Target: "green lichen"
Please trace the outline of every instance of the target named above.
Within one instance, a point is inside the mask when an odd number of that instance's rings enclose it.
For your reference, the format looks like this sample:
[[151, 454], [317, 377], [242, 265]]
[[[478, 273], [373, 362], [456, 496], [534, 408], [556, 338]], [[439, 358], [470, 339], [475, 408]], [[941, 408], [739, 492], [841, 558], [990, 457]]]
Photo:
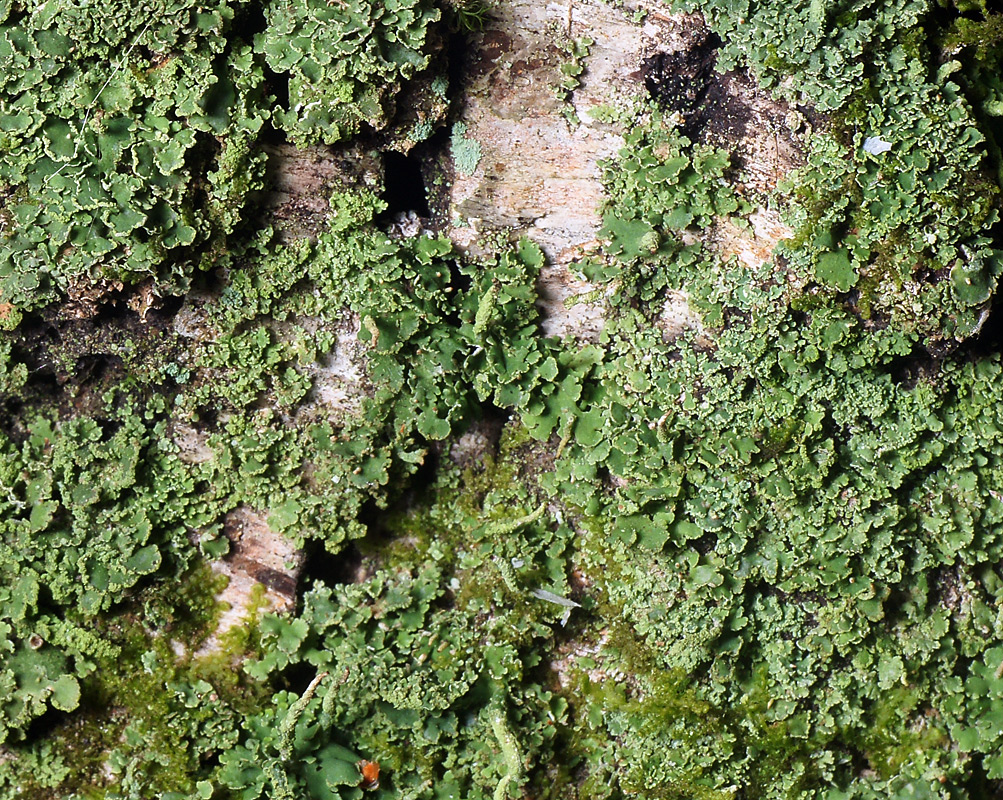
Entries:
[[[419, 116], [429, 136], [446, 108], [435, 89], [433, 57], [442, 47], [435, 30], [440, 11], [424, 1], [392, 7], [362, 1], [353, 5], [282, 1], [266, 4], [264, 30], [251, 41], [244, 37], [256, 4], [222, 1], [207, 6], [176, 0], [140, 4], [111, 0], [72, 8], [46, 3], [31, 12], [7, 5], [0, 28], [0, 186], [5, 197], [0, 215], [0, 301], [11, 307], [3, 316], [4, 325], [15, 326], [19, 313], [53, 301], [98, 275], [131, 283], [153, 278], [160, 293], [185, 293], [195, 275], [208, 266], [239, 229], [248, 196], [263, 185], [266, 157], [257, 140], [270, 126], [288, 132], [299, 143], [340, 141], [365, 127], [383, 129], [394, 119], [396, 97], [408, 81], [424, 76], [415, 86], [406, 115]], [[282, 81], [288, 81], [288, 99], [266, 94]]]
[[[458, 472], [444, 474], [435, 491], [442, 494], [431, 510], [394, 521], [419, 537], [422, 565], [418, 570], [378, 567], [371, 578], [357, 585], [315, 588], [305, 595], [303, 613], [295, 619], [266, 618], [263, 659], [247, 667], [254, 677], [280, 676], [298, 664], [317, 671], [310, 684], [316, 692], [305, 704], [295, 758], [286, 770], [292, 791], [312, 797], [359, 796], [357, 771], [349, 788], [329, 778], [328, 753], [349, 751], [379, 762], [393, 789], [412, 797], [432, 797], [445, 786], [464, 797], [504, 797], [523, 783], [526, 763], [546, 763], [554, 745], [552, 720], [561, 718], [563, 704], [527, 673], [540, 662], [534, 644], [550, 641], [557, 621], [545, 604], [531, 597], [529, 590], [542, 578], [559, 590], [566, 580], [563, 552], [569, 530], [540, 522], [540, 512], [509, 519], [512, 501], [525, 496], [525, 488], [507, 482], [510, 462], [478, 480], [487, 492], [482, 499], [455, 502], [461, 491]], [[223, 758], [219, 779], [249, 797], [268, 796], [275, 782], [254, 765], [274, 746], [264, 722], [283, 713], [281, 696], [276, 710], [248, 723], [243, 744]], [[494, 567], [500, 558], [516, 564], [517, 593], [502, 580]], [[323, 791], [313, 777], [318, 772], [326, 777]], [[383, 562], [382, 552], [372, 552], [374, 566]], [[477, 526], [486, 517], [495, 521]]]
[[358, 133], [365, 126], [379, 131], [387, 126], [394, 114], [396, 98], [406, 83], [428, 68], [442, 41], [435, 32], [441, 11], [426, 0], [411, 0], [390, 4], [359, 0], [333, 4], [320, 0], [276, 0], [265, 5], [267, 29], [255, 37], [254, 47], [273, 71], [288, 75], [288, 107], [275, 109], [274, 118], [280, 128], [289, 132], [297, 143], [336, 142]]
[[467, 129], [465, 123], [459, 122], [453, 125], [450, 142], [452, 158], [456, 169], [461, 175], [472, 176], [476, 170], [482, 155], [480, 146], [478, 142], [465, 136]]
[[[958, 347], [983, 324], [998, 284], [998, 18], [975, 2], [954, 20], [919, 1], [848, 6], [707, 0], [699, 5], [724, 40], [719, 65], [749, 64], [766, 85], [830, 115], [805, 141], [807, 163], [776, 196], [795, 232], [765, 265], [719, 257], [714, 234], [752, 209], [733, 187], [733, 157], [686, 135], [655, 105], [597, 115], [626, 129], [623, 150], [601, 168], [607, 192], [598, 253], [578, 265], [605, 303], [606, 327], [591, 345], [544, 337], [536, 301], [545, 255], [532, 241], [483, 236], [476, 258], [435, 234], [399, 240], [385, 232], [380, 186], [337, 190], [327, 228], [311, 240], [285, 241], [245, 212], [266, 161], [257, 138], [272, 125], [300, 144], [342, 141], [365, 130], [370, 147], [403, 149], [438, 126], [448, 106], [437, 8], [428, 4], [270, 2], [250, 42], [251, 4], [154, 3], [132, 10], [113, 0], [85, 7], [0, 5], [2, 230], [0, 376], [7, 416], [0, 440], [0, 791], [5, 796], [348, 798], [773, 798], [983, 797], [1002, 775], [1003, 651], [1003, 423], [998, 410], [999, 354]], [[213, 656], [197, 656], [219, 613], [205, 561], [230, 549], [223, 523], [234, 509], [254, 511], [309, 555], [295, 613], [258, 613]], [[112, 277], [181, 293], [206, 276], [173, 325], [137, 324], [112, 315], [89, 328], [54, 306], [36, 319], [26, 313]], [[360, 346], [358, 406], [336, 409], [317, 402], [316, 389], [347, 334]], [[482, 154], [457, 123], [450, 143], [457, 172], [472, 175]], [[682, 332], [665, 324], [665, 305], [684, 297], [693, 316]], [[380, 788], [364, 788], [360, 760], [380, 763]], [[340, 581], [316, 565], [345, 564]]]
[[[247, 189], [256, 186], [263, 161], [246, 147], [263, 125], [262, 113], [251, 110], [261, 100], [261, 72], [253, 67], [248, 47], [231, 47], [226, 37], [236, 14], [232, 4], [224, 2], [205, 8], [184, 1], [135, 5], [114, 2], [71, 8], [48, 4], [29, 12], [9, 11], [0, 30], [0, 57], [3, 61], [0, 103], [5, 122], [0, 140], [0, 182], [5, 191], [0, 248], [0, 297], [18, 309], [29, 309], [56, 298], [87, 274], [98, 273], [132, 282], [153, 276], [168, 290], [184, 290], [191, 275], [190, 254], [234, 229]], [[225, 155], [217, 162], [210, 143], [222, 144]], [[208, 177], [208, 187], [195, 178]]]
[[560, 101], [565, 104], [562, 112], [570, 124], [574, 125], [578, 123], [577, 113], [570, 102], [573, 93], [581, 84], [582, 76], [585, 72], [587, 59], [594, 41], [591, 37], [587, 36], [576, 39], [565, 36], [558, 39], [557, 43], [566, 60], [559, 67], [561, 77], [560, 82], [554, 89], [555, 94]]
[[[808, 104], [832, 117], [832, 128], [807, 134], [808, 165], [790, 181], [795, 202], [791, 220], [798, 233], [782, 253], [802, 283], [816, 281], [833, 294], [857, 290], [848, 301], [860, 314], [936, 339], [962, 339], [977, 332], [1000, 275], [1000, 252], [989, 233], [999, 218], [998, 182], [999, 154], [995, 75], [994, 18], [982, 9], [982, 19], [954, 19], [943, 28], [926, 0], [886, 3], [861, 3], [845, 9], [823, 2], [804, 3], [795, 8], [779, 2], [749, 3], [713, 0], [699, 5], [714, 30], [726, 40], [717, 60], [719, 70], [747, 63], [762, 81], [794, 103]], [[985, 36], [986, 48], [971, 48], [977, 30]]]
[[[227, 635], [231, 642], [212, 657], [195, 658], [191, 655], [214, 628], [220, 609], [212, 594], [221, 587], [221, 580], [203, 566], [181, 577], [176, 585], [144, 591], [121, 612], [100, 623], [96, 632], [107, 642], [107, 651], [96, 658], [96, 669], [82, 681], [84, 691], [75, 714], [58, 722], [44, 741], [11, 747], [0, 769], [0, 798], [45, 797], [143, 798], [154, 785], [164, 797], [188, 796], [211, 771], [208, 762], [215, 752], [233, 746], [235, 719], [260, 705], [261, 692], [232, 670], [231, 659], [253, 652], [240, 635], [246, 628]], [[42, 768], [32, 766], [44, 758]]]

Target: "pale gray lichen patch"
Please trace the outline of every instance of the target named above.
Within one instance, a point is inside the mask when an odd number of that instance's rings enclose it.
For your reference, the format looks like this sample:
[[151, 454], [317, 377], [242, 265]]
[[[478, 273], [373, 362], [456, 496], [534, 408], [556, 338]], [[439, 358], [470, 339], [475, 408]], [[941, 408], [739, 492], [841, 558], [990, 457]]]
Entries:
[[711, 346], [712, 340], [703, 325], [700, 314], [691, 307], [685, 292], [678, 290], [668, 290], [665, 294], [665, 300], [659, 315], [656, 320], [656, 324], [661, 328], [663, 337], [667, 342], [676, 339], [688, 332], [692, 332], [695, 337], [695, 342], [699, 347], [704, 348]]
[[[312, 381], [312, 387], [303, 404], [303, 412], [319, 414], [330, 417], [347, 417], [359, 413], [364, 398], [373, 392], [367, 373], [366, 348], [359, 340], [360, 321], [357, 315], [346, 314], [346, 318], [335, 334], [334, 342], [330, 351], [305, 368]], [[310, 327], [309, 321], [303, 321], [308, 332]]]
[[785, 224], [779, 211], [766, 207], [760, 207], [750, 213], [740, 226], [733, 220], [726, 218], [718, 219], [708, 232], [705, 241], [722, 260], [734, 258], [751, 270], [756, 270], [764, 263], [772, 259], [775, 248], [779, 242], [792, 236], [794, 231]]

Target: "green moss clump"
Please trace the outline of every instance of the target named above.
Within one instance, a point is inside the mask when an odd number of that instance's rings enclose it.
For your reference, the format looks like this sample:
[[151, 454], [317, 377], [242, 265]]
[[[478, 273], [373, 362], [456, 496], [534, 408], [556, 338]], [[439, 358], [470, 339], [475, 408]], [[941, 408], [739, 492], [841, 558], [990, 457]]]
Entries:
[[[253, 677], [277, 679], [297, 668], [313, 676], [308, 694], [278, 693], [273, 706], [247, 723], [241, 745], [223, 756], [218, 780], [246, 796], [362, 797], [355, 762], [361, 757], [378, 761], [385, 776], [375, 797], [397, 792], [428, 798], [444, 787], [467, 798], [508, 797], [541, 775], [525, 767], [555, 759], [555, 725], [562, 717], [564, 704], [532, 675], [547, 668], [539, 652], [551, 645], [561, 609], [533, 596], [531, 590], [544, 585], [560, 595], [568, 592], [565, 555], [570, 530], [541, 518], [512, 525], [512, 510], [528, 500], [509, 455], [474, 479], [479, 491], [469, 493], [454, 469], [440, 476], [431, 505], [387, 520], [385, 524], [404, 540], [384, 547], [361, 543], [373, 576], [348, 586], [317, 586], [305, 594], [303, 612], [294, 619], [270, 617], [264, 620], [264, 657], [246, 668]], [[393, 563], [420, 562], [413, 570], [389, 564]], [[398, 547], [415, 548], [413, 553], [398, 554]]]
[[246, 627], [232, 629], [224, 646], [212, 656], [197, 658], [192, 655], [216, 626], [221, 608], [213, 597], [226, 581], [202, 565], [179, 577], [176, 583], [142, 591], [122, 609], [98, 623], [96, 630], [107, 646], [95, 659], [93, 672], [82, 679], [79, 706], [72, 716], [54, 723], [43, 742], [28, 742], [11, 747], [0, 769], [0, 798], [46, 797], [143, 798], [154, 785], [163, 797], [188, 797], [211, 775], [214, 756], [234, 746], [239, 718], [260, 708], [264, 695], [261, 688], [233, 669], [233, 660], [256, 652], [245, 639]]

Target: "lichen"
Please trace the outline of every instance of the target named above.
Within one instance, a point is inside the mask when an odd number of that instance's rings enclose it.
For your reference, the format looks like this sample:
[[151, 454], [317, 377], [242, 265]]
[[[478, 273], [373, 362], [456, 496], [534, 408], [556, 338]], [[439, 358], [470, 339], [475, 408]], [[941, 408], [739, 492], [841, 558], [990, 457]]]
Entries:
[[405, 83], [429, 67], [442, 40], [435, 34], [441, 11], [427, 0], [408, 0], [391, 4], [360, 0], [336, 4], [315, 0], [278, 0], [265, 4], [266, 30], [255, 37], [254, 48], [273, 72], [288, 75], [288, 106], [275, 109], [274, 121], [301, 145], [317, 141], [332, 143], [359, 133], [364, 126], [377, 130], [385, 128], [393, 118], [395, 99]]
[[456, 170], [462, 175], [472, 176], [476, 170], [481, 158], [481, 148], [477, 141], [466, 137], [466, 124], [459, 122], [453, 125], [450, 142], [451, 146], [451, 153]]
[[394, 98], [409, 80], [428, 73], [428, 80], [412, 94], [427, 99], [427, 136], [445, 109], [441, 98], [435, 98], [433, 57], [442, 46], [435, 30], [440, 11], [428, 3], [331, 5], [320, 2], [275, 2], [264, 5], [264, 28], [252, 37], [256, 4], [226, 0], [207, 5], [175, 0], [137, 4], [114, 0], [70, 8], [46, 3], [31, 11], [5, 3], [0, 31], [0, 183], [5, 199], [0, 217], [0, 300], [9, 307], [2, 323], [13, 328], [22, 313], [62, 297], [80, 276], [97, 275], [132, 283], [154, 278], [159, 294], [187, 292], [194, 276], [210, 265], [243, 220], [247, 198], [263, 185], [267, 157], [259, 141], [270, 129], [288, 132], [299, 143], [340, 141], [368, 127], [382, 130], [394, 120]]
[[[300, 145], [366, 136], [367, 147], [403, 151], [441, 125], [449, 103], [439, 11], [434, 5], [294, 2], [202, 4], [100, 2], [84, 6], [0, 4], [0, 224], [2, 430], [0, 455], [0, 796], [390, 798], [772, 798], [982, 797], [1002, 775], [1003, 649], [1003, 430], [997, 400], [1003, 365], [982, 330], [999, 281], [998, 18], [976, 2], [954, 19], [917, 0], [843, 7], [706, 0], [698, 5], [723, 41], [719, 66], [745, 65], [787, 98], [827, 114], [805, 138], [806, 164], [769, 199], [735, 190], [739, 160], [683, 130], [656, 102], [596, 114], [624, 132], [624, 148], [601, 169], [607, 194], [596, 251], [572, 266], [593, 282], [606, 327], [592, 344], [544, 337], [537, 302], [545, 254], [533, 241], [494, 233], [466, 252], [436, 233], [390, 236], [382, 186], [337, 187], [326, 228], [311, 240], [281, 236], [248, 213], [268, 159], [260, 137], [284, 132]], [[198, 655], [220, 612], [206, 562], [232, 547], [225, 519], [246, 507], [307, 554], [295, 612], [252, 615], [215, 656]], [[714, 232], [738, 224], [761, 201], [781, 208], [795, 233], [762, 265], [722, 256]], [[110, 286], [184, 296], [182, 312], [158, 308], [148, 324], [106, 302], [91, 322], [73, 317], [70, 294]], [[357, 345], [358, 403], [337, 408], [318, 399], [320, 378], [348, 337]], [[472, 176], [480, 156], [458, 122], [447, 140], [458, 172]], [[667, 301], [685, 297], [694, 324], [672, 331], [662, 320]], [[577, 81], [590, 56], [582, 43], [567, 78]], [[380, 788], [370, 788], [359, 762], [379, 763]]]

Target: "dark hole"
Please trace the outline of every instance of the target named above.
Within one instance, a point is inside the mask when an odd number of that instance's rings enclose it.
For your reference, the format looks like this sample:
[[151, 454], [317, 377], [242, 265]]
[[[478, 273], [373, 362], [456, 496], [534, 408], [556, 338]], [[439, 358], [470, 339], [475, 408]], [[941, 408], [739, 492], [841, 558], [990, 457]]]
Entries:
[[24, 363], [28, 371], [28, 377], [25, 386], [26, 390], [40, 390], [43, 395], [57, 390], [58, 385], [50, 352], [61, 343], [62, 337], [58, 327], [47, 322], [37, 315], [26, 315], [12, 343], [11, 353], [13, 363]]
[[1003, 302], [1001, 304], [998, 293], [992, 303], [988, 317], [973, 342], [973, 351], [977, 354], [986, 354], [997, 353], [1003, 350]]
[[908, 605], [912, 599], [910, 592], [900, 588], [891, 590], [882, 607], [886, 618], [891, 626], [898, 621], [907, 622], [910, 618], [906, 612]]
[[316, 675], [318, 668], [308, 663], [302, 662], [291, 665], [284, 670], [283, 675], [288, 690], [297, 695], [302, 695]]
[[[185, 152], [185, 163], [187, 171], [195, 173], [200, 169], [202, 165], [213, 161], [217, 159], [222, 149], [221, 141], [206, 131], [196, 131], [195, 136], [195, 145]], [[208, 99], [207, 103], [214, 102]]]
[[24, 405], [18, 398], [11, 396], [0, 397], [0, 431], [9, 438], [19, 443], [21, 438], [20, 424], [21, 424]]
[[1003, 800], [1003, 781], [988, 778], [984, 762], [984, 754], [972, 752], [970, 756], [968, 767], [969, 778], [965, 787], [971, 797], [982, 797], [988, 800]]
[[196, 420], [200, 430], [211, 433], [218, 432], [219, 428], [219, 409], [215, 406], [206, 406], [199, 406], [196, 411]]
[[467, 78], [469, 64], [476, 56], [477, 50], [470, 46], [469, 38], [464, 32], [455, 32], [450, 35], [446, 47], [448, 61], [447, 72], [451, 96], [456, 89], [463, 86]]
[[419, 160], [423, 167], [422, 174], [428, 178], [425, 184], [426, 200], [429, 211], [429, 226], [434, 227], [449, 227], [449, 210], [451, 199], [449, 182], [445, 180], [435, 180], [435, 176], [450, 175], [452, 168], [452, 159], [449, 153], [450, 143], [450, 127], [443, 124], [428, 139], [417, 144], [412, 152]]
[[429, 447], [422, 464], [420, 464], [412, 475], [409, 481], [405, 499], [412, 497], [418, 500], [423, 499], [426, 504], [429, 499], [429, 493], [435, 482], [439, 473], [440, 455], [437, 449]]
[[109, 442], [122, 427], [122, 422], [115, 420], [106, 420], [102, 427], [102, 435], [100, 440], [103, 444]]
[[668, 111], [678, 111], [685, 117], [696, 111], [702, 101], [714, 74], [717, 52], [721, 42], [715, 34], [708, 34], [705, 38], [686, 50], [668, 53], [658, 52], [645, 59], [642, 68], [645, 78], [645, 86], [650, 96]]
[[[366, 527], [367, 533], [360, 543], [362, 549], [368, 554], [378, 554], [395, 539], [395, 533], [384, 523], [383, 519], [410, 507], [408, 499], [409, 494], [405, 494], [404, 499], [400, 500], [387, 509], [378, 509], [374, 503], [367, 503], [360, 513], [360, 520]], [[356, 569], [360, 568], [365, 557], [359, 549], [354, 555], [352, 566]], [[343, 579], [342, 583], [351, 582]]]
[[413, 212], [420, 217], [429, 217], [428, 200], [421, 168], [421, 158], [413, 151], [408, 156], [392, 151], [384, 153], [384, 200], [387, 204], [386, 216], [393, 217], [403, 213]]
[[[288, 142], [288, 136], [286, 132], [280, 129], [274, 127], [272, 123], [266, 123], [263, 127], [259, 136], [258, 143], [263, 146], [278, 147], [284, 145]], [[273, 186], [275, 182], [275, 170], [274, 159], [269, 158], [266, 166], [267, 178], [267, 186]]]
[[100, 380], [110, 368], [115, 368], [121, 365], [120, 357], [103, 354], [93, 354], [79, 357], [76, 362], [73, 377], [77, 383], [95, 382]]
[[[718, 50], [722, 41], [712, 33], [707, 33], [705, 37], [686, 50], [666, 53], [658, 52], [646, 58], [642, 65], [645, 85], [650, 97], [668, 111], [677, 113], [682, 117], [681, 132], [692, 140], [708, 141], [712, 139], [732, 143], [743, 136], [754, 115], [745, 96], [755, 93], [754, 83], [743, 73], [735, 71], [722, 75], [715, 69]], [[733, 157], [736, 165], [741, 165], [741, 155], [736, 153]]]
[[232, 27], [246, 42], [250, 43], [255, 34], [263, 32], [267, 29], [267, 21], [265, 16], [263, 3], [240, 4], [238, 12], [234, 16]]
[[909, 389], [913, 388], [919, 380], [934, 362], [933, 356], [926, 348], [919, 344], [915, 344], [907, 355], [897, 357], [890, 362], [888, 369], [893, 381], [904, 388]]
[[67, 716], [65, 712], [49, 707], [45, 712], [31, 721], [25, 731], [25, 738], [29, 741], [39, 741], [52, 735], [66, 724]]
[[119, 324], [128, 318], [132, 317], [134, 312], [121, 302], [124, 292], [115, 292], [103, 297], [97, 307], [97, 312], [90, 321], [91, 325], [95, 328], [99, 328], [107, 324]]
[[705, 532], [702, 536], [690, 542], [691, 546], [702, 555], [706, 555], [715, 550], [718, 539], [717, 534], [713, 532]]
[[46, 349], [51, 346], [60, 344], [62, 339], [61, 333], [57, 325], [53, 324], [47, 317], [37, 313], [29, 313], [24, 315], [21, 324], [16, 332], [17, 340], [22, 344], [14, 344], [18, 348], [23, 347], [25, 352], [33, 352]]
[[[977, 358], [1003, 352], [1003, 281], [1001, 281], [990, 301], [987, 315], [977, 334], [966, 341], [960, 349], [961, 353]], [[990, 228], [989, 235], [993, 247], [999, 249], [1003, 244], [1003, 223], [997, 223]], [[949, 275], [945, 278], [950, 280]]]
[[25, 389], [39, 396], [56, 397], [60, 391], [60, 382], [52, 369], [40, 369], [33, 371], [29, 371], [28, 378], [25, 384]]
[[325, 547], [323, 542], [312, 540], [306, 546], [301, 578], [302, 590], [307, 591], [315, 585], [325, 585], [330, 586], [354, 583], [361, 567], [363, 558], [357, 546], [352, 542], [336, 553], [332, 553]]
[[219, 766], [220, 762], [220, 754], [216, 751], [212, 751], [207, 757], [204, 755], [200, 755], [200, 766], [204, 769], [213, 769]]
[[288, 73], [278, 73], [273, 70], [262, 60], [261, 65], [265, 81], [266, 91], [274, 96], [276, 105], [279, 109], [289, 110], [289, 77]]
[[147, 314], [147, 322], [161, 327], [175, 317], [184, 302], [184, 296], [178, 295], [170, 295], [162, 298], [154, 307], [150, 308]]
[[59, 613], [60, 609], [60, 604], [56, 603], [52, 595], [52, 591], [50, 587], [45, 585], [39, 585], [35, 603], [36, 609], [39, 614], [52, 613]]

